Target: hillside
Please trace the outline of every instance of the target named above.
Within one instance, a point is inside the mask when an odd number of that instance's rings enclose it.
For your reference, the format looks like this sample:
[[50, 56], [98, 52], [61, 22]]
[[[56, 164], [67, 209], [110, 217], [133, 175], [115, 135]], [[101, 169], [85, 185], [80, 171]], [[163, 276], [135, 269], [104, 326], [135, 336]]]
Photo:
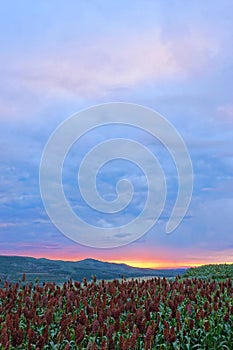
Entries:
[[24, 272], [26, 275], [26, 280], [34, 282], [38, 278], [40, 283], [48, 281], [52, 282], [61, 283], [71, 278], [80, 282], [85, 276], [89, 281], [94, 274], [99, 279], [111, 279], [125, 277], [161, 276], [164, 277], [173, 277], [177, 275], [182, 275], [185, 271], [185, 269], [171, 269], [169, 270], [137, 268], [129, 266], [125, 264], [119, 264], [99, 261], [92, 259], [87, 259], [75, 262], [58, 260], [51, 260], [43, 258], [39, 259], [30, 257], [8, 256], [0, 256], [0, 277], [2, 281], [6, 280], [16, 282], [20, 280]]
[[201, 278], [222, 279], [229, 278], [233, 279], [233, 264], [208, 264], [210, 265], [205, 265], [198, 267], [191, 268], [187, 270], [186, 271], [183, 276], [184, 277], [196, 277]]

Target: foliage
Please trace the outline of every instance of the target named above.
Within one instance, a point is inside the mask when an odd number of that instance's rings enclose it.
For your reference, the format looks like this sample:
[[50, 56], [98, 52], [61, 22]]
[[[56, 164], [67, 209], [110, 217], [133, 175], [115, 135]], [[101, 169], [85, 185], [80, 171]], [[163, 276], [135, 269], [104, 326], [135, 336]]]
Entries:
[[229, 278], [233, 279], [233, 264], [208, 264], [210, 265], [205, 265], [198, 267], [188, 269], [183, 276], [184, 277], [196, 277], [203, 278], [222, 279]]
[[85, 278], [82, 283], [69, 281], [60, 286], [53, 283], [46, 283], [42, 285], [22, 282], [14, 284], [5, 283], [4, 288], [0, 289], [0, 350], [20, 349], [27, 350], [53, 349], [55, 350], [68, 349], [110, 350], [189, 349], [232, 349], [233, 339], [233, 285], [230, 279], [221, 282], [196, 279], [177, 279], [154, 278], [140, 281], [136, 279], [126, 280], [103, 281], [98, 284], [94, 278], [89, 284]]

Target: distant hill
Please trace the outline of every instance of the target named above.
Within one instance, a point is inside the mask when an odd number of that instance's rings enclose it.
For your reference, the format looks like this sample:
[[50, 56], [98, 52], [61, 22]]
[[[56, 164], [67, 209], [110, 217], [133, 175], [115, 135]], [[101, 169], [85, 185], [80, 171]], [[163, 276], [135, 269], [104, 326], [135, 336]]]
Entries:
[[229, 278], [233, 279], [233, 263], [231, 264], [213, 264], [205, 265], [198, 267], [191, 268], [187, 269], [183, 276], [184, 277], [196, 277], [201, 278], [222, 279]]
[[100, 260], [88, 259], [74, 262], [70, 261], [55, 260], [51, 260], [43, 258], [38, 259], [30, 257], [10, 256], [0, 256], [0, 277], [2, 282], [6, 280], [13, 282], [19, 281], [24, 273], [26, 274], [26, 279], [29, 283], [30, 281], [34, 282], [37, 278], [41, 283], [47, 281], [61, 283], [71, 278], [80, 281], [85, 277], [90, 280], [94, 274], [99, 279], [111, 279], [125, 277], [141, 277], [150, 276], [173, 277], [177, 275], [183, 275], [186, 269], [159, 269], [137, 268], [129, 266], [125, 264], [120, 264], [98, 261]]

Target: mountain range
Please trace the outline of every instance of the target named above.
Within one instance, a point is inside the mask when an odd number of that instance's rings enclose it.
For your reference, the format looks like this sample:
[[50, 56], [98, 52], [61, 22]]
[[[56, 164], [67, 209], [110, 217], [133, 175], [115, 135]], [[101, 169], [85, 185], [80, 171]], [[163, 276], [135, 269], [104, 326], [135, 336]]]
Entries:
[[12, 282], [17, 282], [21, 280], [23, 274], [26, 274], [26, 281], [31, 282], [37, 280], [42, 283], [47, 281], [51, 282], [62, 283], [70, 279], [81, 281], [84, 277], [88, 280], [91, 280], [92, 276], [96, 276], [99, 279], [107, 279], [122, 278], [123, 275], [125, 278], [134, 277], [158, 276], [163, 277], [173, 277], [177, 275], [181, 275], [187, 270], [182, 268], [174, 269], [159, 269], [139, 268], [128, 266], [130, 265], [105, 262], [89, 258], [81, 261], [73, 261], [53, 260], [42, 258], [37, 259], [37, 258], [17, 256], [6, 256], [0, 255], [0, 278], [2, 283], [6, 280]]

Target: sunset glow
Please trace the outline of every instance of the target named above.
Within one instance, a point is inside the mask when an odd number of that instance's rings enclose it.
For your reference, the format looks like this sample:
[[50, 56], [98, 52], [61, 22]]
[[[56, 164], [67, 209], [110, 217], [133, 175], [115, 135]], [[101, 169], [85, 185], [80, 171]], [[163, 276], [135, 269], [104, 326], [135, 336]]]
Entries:
[[[0, 89], [0, 174], [0, 255], [15, 255], [71, 261], [89, 258], [149, 268], [172, 268], [198, 266], [203, 264], [233, 262], [233, 110], [232, 89], [233, 54], [232, 45], [233, 20], [229, 19], [233, 11], [232, 3], [223, 1], [221, 6], [216, 2], [167, 2], [163, 1], [131, 2], [82, 2], [71, 1], [70, 5], [52, 0], [48, 2], [3, 2], [1, 6], [0, 35], [1, 46], [0, 69], [1, 74]], [[136, 104], [157, 112], [181, 136], [191, 160], [193, 177], [193, 191], [187, 211], [183, 201], [179, 202], [174, 221], [182, 220], [173, 232], [165, 234], [179, 193], [188, 204], [189, 198], [186, 193], [191, 176], [179, 157], [179, 168], [173, 153], [181, 157], [181, 145], [159, 124], [146, 122], [145, 113], [137, 117], [147, 129], [140, 128], [126, 121], [130, 113], [122, 114], [126, 122], [115, 122], [84, 130], [81, 122], [64, 135], [61, 131], [61, 141], [52, 150], [51, 161], [46, 163], [47, 194], [52, 203], [51, 208], [59, 211], [58, 220], [62, 227], [68, 212], [58, 196], [58, 184], [63, 186], [61, 192], [72, 211], [82, 221], [68, 220], [71, 235], [66, 235], [50, 216], [41, 195], [40, 170], [46, 144], [58, 127], [76, 113], [109, 102]], [[114, 154], [113, 158], [95, 168], [93, 159], [88, 161], [89, 166], [79, 178], [79, 172], [84, 158], [98, 145], [114, 139], [132, 141], [147, 149], [151, 159], [138, 151], [133, 151], [134, 160]], [[54, 177], [54, 165], [62, 151], [62, 145], [79, 129], [83, 131], [82, 135], [70, 145], [62, 160], [58, 178]], [[126, 146], [111, 146], [94, 158], [95, 162], [114, 151], [122, 153], [130, 149], [129, 141]], [[141, 216], [149, 198], [153, 200], [153, 210], [130, 230], [127, 225]], [[105, 248], [109, 232], [119, 245]], [[84, 121], [96, 122], [98, 116], [90, 114]], [[152, 127], [166, 138], [153, 137]], [[80, 239], [80, 234], [91, 239], [92, 245]], [[96, 235], [91, 230], [96, 226], [102, 233]], [[81, 221], [89, 225], [89, 229], [82, 230]], [[130, 239], [138, 229], [137, 240]], [[156, 157], [157, 167], [149, 160]], [[77, 235], [77, 240], [71, 240], [73, 233]], [[160, 197], [161, 187], [166, 195]], [[164, 202], [163, 208], [159, 211], [158, 206]], [[83, 180], [81, 190], [78, 180]], [[83, 192], [92, 202], [87, 202]], [[131, 115], [136, 120], [137, 112]], [[110, 116], [103, 114], [103, 120]], [[143, 162], [148, 173], [141, 166]], [[122, 230], [125, 225], [129, 231]]]

